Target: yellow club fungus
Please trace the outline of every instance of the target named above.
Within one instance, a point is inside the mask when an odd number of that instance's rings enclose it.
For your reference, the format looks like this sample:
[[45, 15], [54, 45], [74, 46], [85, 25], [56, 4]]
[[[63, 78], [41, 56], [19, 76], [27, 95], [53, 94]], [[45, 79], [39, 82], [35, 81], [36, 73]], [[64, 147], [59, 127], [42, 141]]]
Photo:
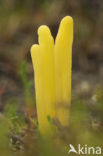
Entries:
[[68, 126], [69, 111], [71, 95], [71, 73], [72, 55], [72, 51], [73, 33], [73, 21], [71, 17], [69, 16], [67, 16], [61, 21], [58, 33], [56, 38], [55, 45], [55, 74], [56, 82], [55, 80], [56, 86], [56, 117], [58, 118], [62, 125], [66, 126], [67, 124]]
[[60, 24], [60, 26], [56, 39], [55, 45], [54, 46], [54, 41], [50, 31], [48, 27], [44, 25], [39, 27], [38, 32], [39, 40], [39, 44], [36, 44], [32, 46], [31, 50], [31, 54], [35, 76], [35, 84], [36, 98], [37, 112], [39, 127], [40, 132], [43, 136], [48, 134], [50, 135], [54, 132], [53, 131], [50, 124], [48, 120], [48, 115], [51, 119], [53, 118], [57, 118], [63, 126], [69, 125], [68, 124], [69, 114], [69, 110], [71, 94], [71, 74], [72, 52], [73, 32], [73, 21], [71, 17], [69, 16], [65, 16], [67, 17], [64, 17]]

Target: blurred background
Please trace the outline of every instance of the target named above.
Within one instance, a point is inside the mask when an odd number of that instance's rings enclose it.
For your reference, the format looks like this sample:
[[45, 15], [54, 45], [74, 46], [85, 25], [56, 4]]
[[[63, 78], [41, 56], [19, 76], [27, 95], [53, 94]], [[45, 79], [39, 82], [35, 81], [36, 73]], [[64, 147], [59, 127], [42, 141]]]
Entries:
[[[49, 26], [52, 32], [52, 35], [55, 37], [57, 33], [60, 20], [65, 16], [68, 15], [72, 16], [74, 20], [74, 32], [73, 55], [73, 72], [72, 81], [73, 89], [72, 91], [78, 94], [87, 96], [91, 97], [92, 91], [98, 85], [103, 86], [103, 81], [102, 83], [103, 75], [103, 28], [102, 30], [103, 22], [103, 1], [99, 0], [29, 0], [31, 1], [25, 0], [0, 0], [0, 110], [2, 110], [4, 106], [6, 101], [10, 99], [15, 97], [23, 103], [24, 93], [23, 85], [22, 81], [22, 77], [20, 73], [22, 64], [25, 60], [26, 64], [26, 70], [28, 81], [33, 81], [33, 71], [30, 53], [30, 48], [32, 44], [37, 43], [37, 28], [41, 25], [45, 24]], [[33, 90], [33, 84], [32, 87]]]
[[[37, 36], [37, 30], [39, 26], [45, 24], [49, 26], [53, 35], [55, 39], [60, 21], [64, 16], [69, 15], [73, 17], [74, 21], [74, 32], [73, 55], [73, 59], [72, 86], [72, 103], [75, 103], [75, 99], [83, 99], [87, 105], [92, 105], [91, 109], [94, 113], [94, 115], [103, 114], [103, 108], [102, 106], [96, 112], [93, 108], [98, 101], [96, 92], [98, 88], [103, 91], [103, 0], [21, 0], [0, 0], [0, 111], [0, 115], [3, 115], [5, 109], [9, 105], [14, 106], [18, 106], [20, 111], [24, 111], [25, 105], [34, 101], [35, 104], [34, 82], [32, 62], [31, 60], [30, 51], [31, 46], [35, 43], [38, 43]], [[103, 92], [100, 92], [101, 102], [99, 101], [100, 104], [103, 104]], [[11, 113], [14, 117], [16, 115], [11, 108]], [[77, 104], [76, 109], [82, 110]], [[103, 122], [103, 115], [101, 117]]]

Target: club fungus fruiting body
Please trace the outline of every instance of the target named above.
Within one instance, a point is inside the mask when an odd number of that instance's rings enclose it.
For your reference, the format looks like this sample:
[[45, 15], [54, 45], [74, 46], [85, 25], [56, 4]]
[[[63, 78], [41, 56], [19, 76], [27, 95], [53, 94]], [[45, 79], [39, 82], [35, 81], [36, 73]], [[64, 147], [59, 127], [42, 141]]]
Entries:
[[59, 30], [56, 38], [55, 45], [55, 67], [56, 91], [56, 106], [57, 110], [56, 111], [57, 117], [61, 123], [61, 124], [65, 126], [68, 125], [69, 111], [71, 95], [71, 73], [72, 55], [72, 51], [73, 33], [73, 21], [71, 17], [68, 16], [64, 18], [63, 19], [60, 24]]
[[73, 21], [71, 17], [67, 16], [62, 19], [56, 39], [55, 43], [54, 45], [54, 40], [51, 34], [50, 30], [47, 26], [43, 25], [39, 27], [38, 32], [39, 44], [36, 44], [32, 46], [31, 51], [32, 62], [33, 62], [35, 86], [36, 98], [37, 112], [39, 127], [40, 133], [43, 135], [47, 135], [47, 134], [51, 135], [53, 132], [52, 128], [51, 130], [51, 125], [48, 120], [48, 115], [51, 119], [56, 117], [63, 126], [67, 126], [68, 124], [69, 114], [69, 110], [71, 94], [71, 76], [72, 52], [73, 32]]
[[35, 85], [36, 97], [37, 111], [39, 126], [40, 132], [44, 135], [48, 133], [48, 132], [51, 133], [51, 129], [50, 124], [48, 120], [47, 116], [50, 116], [51, 118], [55, 117], [56, 113], [55, 104], [56, 99], [55, 91], [55, 87], [54, 66], [54, 41], [49, 29], [47, 26], [42, 26], [38, 29], [39, 41], [39, 45], [33, 45], [31, 49], [31, 53], [33, 64], [35, 75]]

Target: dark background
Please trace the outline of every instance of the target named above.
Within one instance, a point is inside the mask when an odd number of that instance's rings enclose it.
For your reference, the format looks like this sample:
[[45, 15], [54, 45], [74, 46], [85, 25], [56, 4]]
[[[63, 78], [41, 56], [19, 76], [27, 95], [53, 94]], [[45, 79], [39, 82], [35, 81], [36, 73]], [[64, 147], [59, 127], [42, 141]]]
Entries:
[[27, 74], [27, 80], [32, 82], [31, 92], [32, 96], [34, 95], [33, 80], [33, 71], [31, 59], [30, 54], [30, 48], [32, 44], [37, 43], [37, 28], [41, 25], [45, 24], [49, 26], [51, 30], [54, 37], [57, 35], [58, 28], [60, 21], [64, 16], [69, 15], [73, 17], [74, 21], [74, 32], [73, 55], [73, 65], [72, 88], [72, 93], [76, 94], [81, 97], [82, 96], [90, 100], [94, 97], [94, 90], [99, 86], [103, 87], [103, 81], [102, 83], [103, 75], [103, 15], [103, 0], [36, 0], [0, 0], [0, 110], [2, 111], [5, 105], [9, 100], [14, 99], [20, 103], [24, 103], [25, 99], [25, 84], [23, 84], [23, 79], [20, 73], [21, 69], [25, 67], [21, 67], [24, 61], [26, 65], [26, 69], [24, 69]]

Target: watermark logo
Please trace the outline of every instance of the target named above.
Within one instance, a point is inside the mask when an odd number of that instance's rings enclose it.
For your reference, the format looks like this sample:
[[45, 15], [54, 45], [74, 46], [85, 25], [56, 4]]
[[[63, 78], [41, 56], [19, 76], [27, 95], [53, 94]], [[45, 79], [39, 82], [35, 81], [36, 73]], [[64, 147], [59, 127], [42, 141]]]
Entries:
[[82, 146], [79, 144], [78, 144], [76, 149], [71, 143], [69, 146], [69, 149], [68, 154], [73, 153], [82, 155], [80, 154], [95, 154], [100, 155], [102, 152], [101, 147], [97, 146], [99, 147], [91, 147], [93, 146], [90, 147], [86, 145]]

